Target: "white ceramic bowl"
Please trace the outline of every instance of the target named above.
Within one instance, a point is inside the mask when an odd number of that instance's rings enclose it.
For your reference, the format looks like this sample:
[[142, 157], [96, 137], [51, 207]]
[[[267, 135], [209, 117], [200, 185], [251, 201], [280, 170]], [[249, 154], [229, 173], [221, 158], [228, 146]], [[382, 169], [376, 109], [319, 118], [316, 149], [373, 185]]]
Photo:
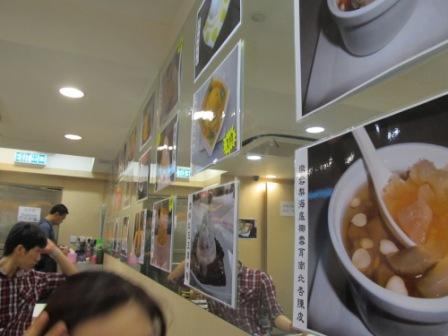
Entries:
[[340, 10], [337, 4], [338, 0], [327, 0], [328, 7], [332, 16], [338, 27], [347, 50], [351, 53], [358, 56], [365, 56], [373, 53], [385, 47], [398, 33], [409, 18], [413, 11], [417, 0], [375, 0], [368, 5], [359, 9], [351, 11], [344, 11]]
[[[350, 202], [361, 186], [367, 183], [367, 174], [362, 160], [359, 159], [345, 172], [336, 185], [330, 200], [328, 215], [328, 222], [331, 241], [339, 260], [352, 279], [357, 282], [373, 303], [381, 309], [397, 317], [412, 321], [426, 323], [440, 323], [448, 321], [448, 297], [432, 299], [410, 297], [397, 294], [378, 285], [368, 278], [355, 267], [346, 251], [343, 241], [343, 220], [344, 214]], [[421, 159], [427, 159], [433, 162], [438, 168], [446, 166], [448, 162], [448, 148], [429, 144], [417, 143], [409, 143], [387, 146], [378, 150], [379, 156], [384, 160], [387, 167], [393, 171], [401, 172], [406, 171], [414, 164]]]

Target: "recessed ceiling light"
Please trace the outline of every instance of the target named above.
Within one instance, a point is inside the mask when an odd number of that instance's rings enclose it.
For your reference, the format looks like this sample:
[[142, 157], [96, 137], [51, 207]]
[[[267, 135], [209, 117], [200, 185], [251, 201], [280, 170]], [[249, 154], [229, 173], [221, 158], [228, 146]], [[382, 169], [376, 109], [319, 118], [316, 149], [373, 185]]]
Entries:
[[274, 179], [278, 177], [275, 175], [266, 175], [266, 178], [269, 179]]
[[66, 134], [63, 136], [67, 139], [72, 140], [81, 140], [82, 138], [81, 136], [74, 134]]
[[261, 160], [262, 157], [260, 155], [256, 155], [250, 154], [246, 156], [247, 159], [252, 161], [256, 161]]
[[84, 97], [84, 92], [74, 87], [63, 87], [59, 89], [59, 93], [64, 96], [66, 97], [73, 98], [80, 98]]
[[316, 127], [310, 127], [306, 129], [306, 132], [313, 134], [316, 134], [324, 132], [325, 130], [324, 128], [319, 126], [314, 126]]

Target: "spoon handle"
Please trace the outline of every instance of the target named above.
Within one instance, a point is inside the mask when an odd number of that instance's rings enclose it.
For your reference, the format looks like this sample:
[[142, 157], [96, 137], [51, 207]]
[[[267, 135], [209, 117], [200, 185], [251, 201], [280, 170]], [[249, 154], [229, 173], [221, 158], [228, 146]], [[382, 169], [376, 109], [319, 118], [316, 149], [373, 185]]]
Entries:
[[385, 164], [379, 156], [369, 136], [364, 127], [360, 127], [353, 130], [352, 133], [357, 143], [363, 157], [364, 163], [371, 178], [378, 204], [378, 206], [381, 216], [391, 232], [400, 243], [407, 247], [412, 247], [416, 245], [407, 235], [395, 221], [389, 211], [384, 201], [384, 189], [387, 185], [392, 175], [391, 171], [387, 168]]
[[381, 159], [378, 155], [376, 149], [373, 144], [369, 136], [364, 127], [360, 127], [352, 131], [352, 133], [364, 159], [365, 165], [371, 177], [373, 182], [379, 189], [379, 191], [383, 192], [383, 188], [387, 185], [392, 175], [392, 173], [385, 166]]

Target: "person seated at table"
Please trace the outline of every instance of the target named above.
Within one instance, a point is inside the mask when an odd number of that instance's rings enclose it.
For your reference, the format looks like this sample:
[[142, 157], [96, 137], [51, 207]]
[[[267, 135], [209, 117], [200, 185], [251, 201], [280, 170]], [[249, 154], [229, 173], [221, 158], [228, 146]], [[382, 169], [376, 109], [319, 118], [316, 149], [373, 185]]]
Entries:
[[[277, 300], [275, 286], [271, 277], [265, 272], [258, 270], [249, 268], [239, 263], [238, 278], [238, 290], [237, 307], [234, 309], [214, 300], [207, 298], [208, 307], [209, 311], [229, 322], [235, 325], [254, 336], [259, 336], [270, 335], [272, 325], [285, 332], [298, 332], [293, 328], [291, 320], [285, 315], [282, 308]], [[168, 276], [168, 280], [172, 282], [178, 281], [184, 276], [185, 268], [185, 261], [181, 261]]]
[[[0, 336], [22, 336], [25, 330], [31, 323], [33, 309], [38, 300], [52, 291], [64, 282], [67, 276], [74, 274], [78, 271], [69, 261], [62, 252], [51, 240], [47, 239], [44, 232], [35, 224], [23, 222], [19, 222], [12, 227], [8, 234], [4, 244], [4, 254], [0, 261]], [[40, 259], [42, 254], [49, 254], [61, 268], [63, 274], [54, 272], [48, 273], [40, 272], [33, 269]]]

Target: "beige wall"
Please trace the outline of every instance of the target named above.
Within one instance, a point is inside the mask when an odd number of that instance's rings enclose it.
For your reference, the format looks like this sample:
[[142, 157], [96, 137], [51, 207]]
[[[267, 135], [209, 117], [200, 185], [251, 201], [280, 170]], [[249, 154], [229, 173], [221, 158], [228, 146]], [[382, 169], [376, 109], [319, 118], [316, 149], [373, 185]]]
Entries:
[[286, 315], [290, 318], [292, 317], [293, 291], [293, 270], [294, 248], [294, 217], [286, 217], [280, 216], [280, 203], [283, 201], [293, 201], [294, 194], [293, 191], [294, 186], [292, 181], [281, 181], [277, 182], [268, 182], [267, 191], [267, 271], [273, 278], [276, 285], [278, 299], [285, 311]]
[[105, 181], [83, 178], [55, 176], [17, 172], [0, 171], [0, 183], [4, 183], [24, 185], [41, 186], [62, 188], [62, 202], [68, 207], [70, 214], [60, 227], [59, 232], [59, 243], [64, 244], [68, 244], [70, 235], [78, 235], [98, 237], [99, 233], [100, 209], [103, 203], [105, 188]]
[[105, 257], [105, 269], [116, 272], [140, 285], [144, 288], [162, 304], [168, 320], [168, 336], [192, 335], [197, 336], [242, 336], [247, 334], [232, 325], [200, 308], [185, 299], [162, 286], [140, 273], [114, 258], [107, 255]]
[[239, 199], [239, 218], [255, 219], [257, 227], [257, 238], [253, 239], [238, 239], [238, 258], [246, 266], [257, 269], [265, 270], [266, 260], [263, 247], [265, 244], [266, 235], [265, 231], [266, 221], [266, 201], [265, 182], [256, 182], [251, 179], [241, 179]]

